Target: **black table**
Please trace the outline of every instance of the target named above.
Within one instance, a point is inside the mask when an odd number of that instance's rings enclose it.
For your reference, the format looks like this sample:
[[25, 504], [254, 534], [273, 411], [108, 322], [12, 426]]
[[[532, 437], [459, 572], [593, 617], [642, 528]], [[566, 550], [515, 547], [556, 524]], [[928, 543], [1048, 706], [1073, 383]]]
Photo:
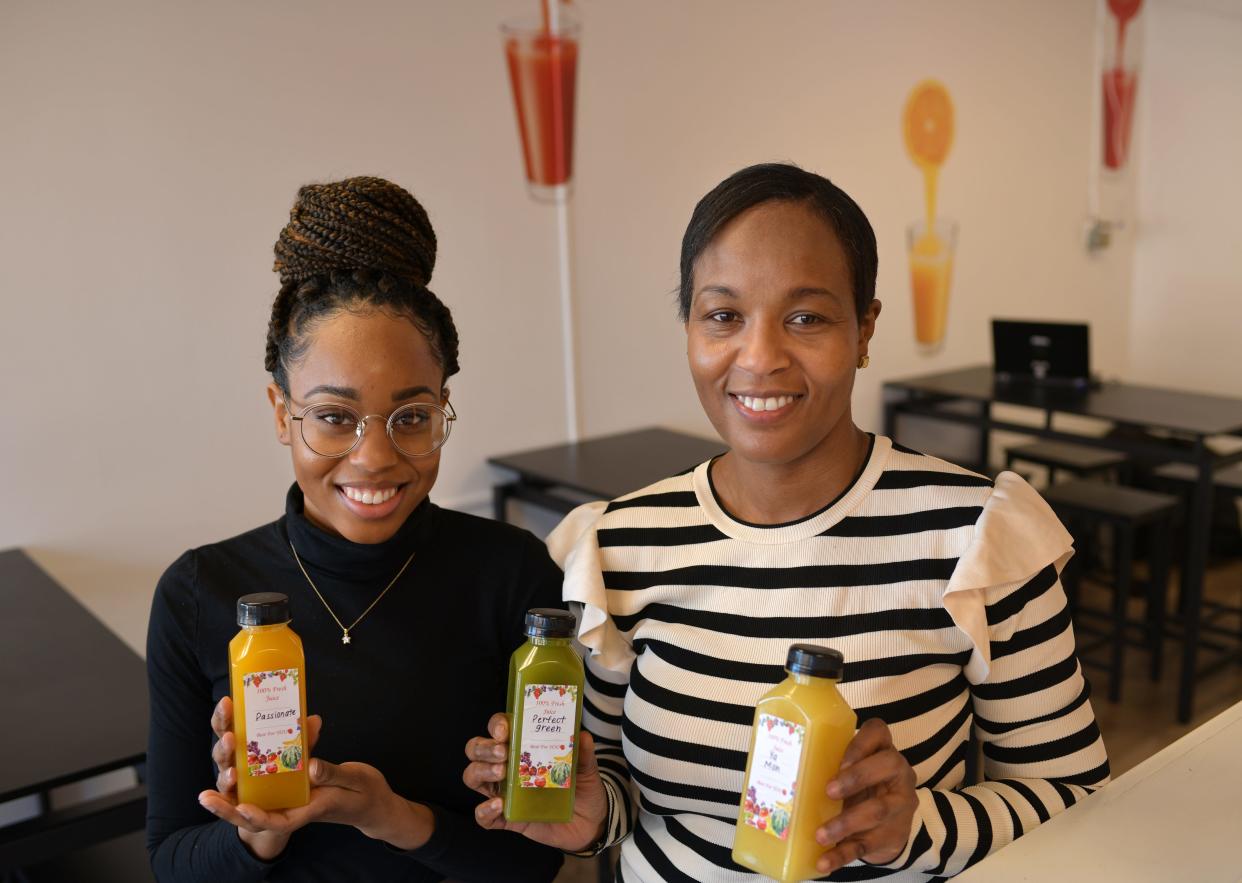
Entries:
[[49, 811], [49, 790], [114, 770], [141, 765], [145, 760], [148, 714], [145, 662], [20, 550], [0, 551], [0, 692], [5, 704], [5, 723], [0, 729], [0, 802], [38, 794], [44, 812], [36, 818], [0, 828], [0, 869], [22, 866], [144, 827], [145, 788], [141, 786], [60, 811]]
[[647, 428], [634, 431], [489, 458], [490, 464], [517, 472], [517, 480], [496, 485], [493, 491], [494, 513], [497, 520], [505, 521], [508, 500], [516, 499], [566, 514], [583, 501], [564, 494], [564, 490], [592, 499], [612, 499], [642, 488], [656, 481], [685, 471], [726, 450], [724, 443], [661, 428]]
[[[1242, 459], [1242, 450], [1220, 457], [1204, 444], [1207, 437], [1215, 435], [1242, 435], [1242, 399], [1116, 382], [1103, 383], [1088, 389], [998, 383], [990, 366], [976, 366], [958, 370], [885, 382], [884, 432], [896, 439], [899, 417], [906, 414], [979, 428], [978, 463], [987, 464], [991, 430], [1000, 430], [1119, 451], [1156, 460], [1190, 463], [1198, 472], [1190, 492], [1186, 554], [1182, 570], [1182, 596], [1186, 611], [1177, 718], [1184, 723], [1191, 717], [1199, 645], [1203, 582], [1211, 521], [1212, 471]], [[1123, 425], [1168, 432], [1190, 443], [1187, 447], [1165, 446], [1156, 441], [1119, 437], [1098, 437], [1053, 427], [1053, 416], [1057, 413], [1083, 416]], [[994, 402], [1044, 411], [1043, 427], [996, 419], [991, 413]], [[969, 403], [966, 411], [956, 407], [962, 402]]]

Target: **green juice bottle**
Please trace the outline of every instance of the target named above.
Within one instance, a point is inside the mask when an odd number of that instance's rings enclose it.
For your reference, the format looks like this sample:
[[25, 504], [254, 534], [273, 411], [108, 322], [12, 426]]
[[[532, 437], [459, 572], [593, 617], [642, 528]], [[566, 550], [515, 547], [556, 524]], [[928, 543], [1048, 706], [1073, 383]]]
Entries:
[[576, 621], [569, 611], [536, 607], [525, 615], [525, 630], [528, 640], [510, 657], [507, 708], [511, 732], [510, 748], [504, 787], [504, 814], [507, 821], [532, 822], [567, 822], [572, 819], [576, 787], [577, 737], [580, 725], [584, 671], [582, 661], [572, 644]]

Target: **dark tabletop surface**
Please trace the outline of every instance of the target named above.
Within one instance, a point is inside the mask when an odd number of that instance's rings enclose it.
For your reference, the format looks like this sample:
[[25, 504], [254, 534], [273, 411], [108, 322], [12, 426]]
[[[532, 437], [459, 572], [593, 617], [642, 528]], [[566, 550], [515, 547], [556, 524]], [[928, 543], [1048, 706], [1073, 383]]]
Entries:
[[519, 472], [524, 480], [570, 488], [601, 499], [613, 499], [662, 479], [685, 471], [726, 450], [724, 443], [665, 429], [651, 428], [489, 458], [489, 463]]
[[5, 722], [0, 732], [0, 801], [38, 792], [54, 786], [140, 762], [145, 756], [147, 733], [147, 693], [144, 661], [20, 550], [0, 551], [0, 692], [5, 702]]
[[990, 366], [976, 366], [947, 372], [886, 381], [886, 388], [1009, 404], [1076, 414], [1127, 424], [1201, 436], [1242, 433], [1242, 398], [1109, 381], [1083, 390], [1060, 387], [1043, 387], [1031, 384], [998, 384]]

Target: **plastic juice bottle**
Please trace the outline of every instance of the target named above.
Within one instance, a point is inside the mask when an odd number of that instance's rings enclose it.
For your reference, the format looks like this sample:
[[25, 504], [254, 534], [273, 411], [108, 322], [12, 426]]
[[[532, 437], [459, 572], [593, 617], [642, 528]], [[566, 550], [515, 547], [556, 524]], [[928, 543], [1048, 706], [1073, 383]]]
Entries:
[[581, 659], [571, 644], [576, 624], [572, 614], [565, 610], [538, 608], [530, 610], [525, 617], [526, 642], [513, 653], [509, 669], [507, 711], [511, 725], [510, 749], [504, 786], [504, 814], [508, 821], [569, 822], [572, 818], [576, 790], [577, 736], [580, 725], [584, 672]]
[[270, 592], [245, 595], [237, 602], [237, 620], [241, 630], [229, 643], [229, 653], [236, 747], [237, 788], [239, 801], [270, 810], [300, 806], [309, 801], [309, 783], [304, 732], [306, 700], [305, 668], [302, 642], [290, 627], [288, 596]]
[[843, 656], [833, 649], [807, 644], [794, 644], [788, 652], [786, 668], [790, 676], [758, 701], [732, 855], [735, 862], [784, 883], [818, 877], [816, 862], [827, 849], [815, 841], [815, 831], [841, 811], [841, 801], [828, 798], [825, 786], [836, 776], [843, 755], [856, 730], [857, 717], [835, 687], [843, 672]]

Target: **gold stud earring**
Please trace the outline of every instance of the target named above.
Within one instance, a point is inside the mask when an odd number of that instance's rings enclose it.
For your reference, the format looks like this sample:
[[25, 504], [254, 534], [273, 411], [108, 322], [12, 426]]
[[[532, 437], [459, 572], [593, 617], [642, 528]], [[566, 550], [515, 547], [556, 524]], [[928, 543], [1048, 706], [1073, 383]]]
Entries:
[[870, 362], [869, 355], [865, 354], [860, 356], [857, 365], [858, 369], [863, 369], [867, 368]]

